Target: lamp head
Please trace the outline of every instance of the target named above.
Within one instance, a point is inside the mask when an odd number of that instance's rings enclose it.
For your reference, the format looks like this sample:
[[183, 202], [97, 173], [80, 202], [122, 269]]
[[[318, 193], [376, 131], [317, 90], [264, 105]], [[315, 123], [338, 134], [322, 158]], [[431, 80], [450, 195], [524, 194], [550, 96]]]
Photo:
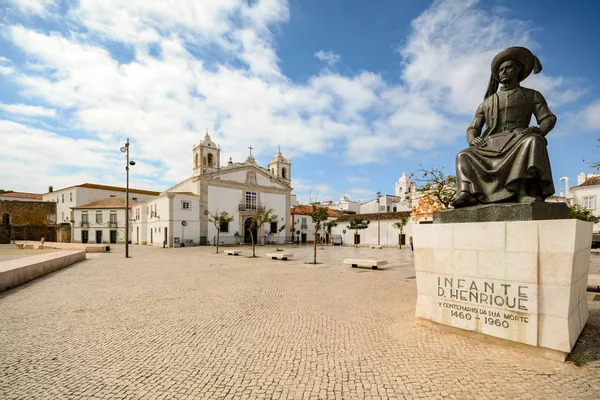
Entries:
[[133, 166], [134, 165], [136, 164], [135, 161], [130, 161], [129, 164]]
[[120, 148], [120, 150], [123, 154], [124, 153], [127, 151], [127, 147], [124, 146]]

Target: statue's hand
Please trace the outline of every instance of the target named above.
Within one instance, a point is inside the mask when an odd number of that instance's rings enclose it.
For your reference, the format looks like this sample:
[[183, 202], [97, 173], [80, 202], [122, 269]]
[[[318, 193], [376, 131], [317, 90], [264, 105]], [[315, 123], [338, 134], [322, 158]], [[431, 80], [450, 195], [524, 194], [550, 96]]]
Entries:
[[469, 146], [474, 147], [484, 147], [487, 145], [485, 141], [485, 140], [480, 137], [476, 137], [476, 138], [472, 140], [469, 144]]
[[533, 134], [542, 135], [543, 137], [543, 133], [539, 127], [535, 126], [531, 126], [523, 131], [522, 135]]

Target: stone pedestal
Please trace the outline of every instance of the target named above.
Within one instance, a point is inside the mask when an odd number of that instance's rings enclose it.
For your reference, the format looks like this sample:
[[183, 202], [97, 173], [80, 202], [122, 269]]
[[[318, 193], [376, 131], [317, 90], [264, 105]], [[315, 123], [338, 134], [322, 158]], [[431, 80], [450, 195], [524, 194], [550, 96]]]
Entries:
[[418, 291], [416, 316], [421, 319], [532, 346], [556, 351], [563, 360], [573, 347], [588, 318], [586, 294], [592, 231], [592, 223], [572, 219], [554, 220], [461, 223], [416, 225], [413, 230], [415, 263]]

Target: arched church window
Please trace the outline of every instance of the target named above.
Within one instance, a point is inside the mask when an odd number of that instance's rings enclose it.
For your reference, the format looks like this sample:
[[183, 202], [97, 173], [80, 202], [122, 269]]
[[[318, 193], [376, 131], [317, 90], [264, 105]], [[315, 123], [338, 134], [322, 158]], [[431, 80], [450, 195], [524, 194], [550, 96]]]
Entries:
[[10, 224], [10, 214], [6, 213], [2, 216], [2, 225], [7, 226], [11, 225]]
[[198, 167], [199, 165], [199, 155], [197, 152], [195, 155], [195, 166]]
[[287, 172], [286, 168], [282, 168], [282, 177], [283, 179], [287, 179]]
[[207, 156], [203, 157], [203, 166], [206, 166], [207, 164], [207, 157], [205, 157]]
[[213, 156], [212, 154], [208, 154], [207, 161], [208, 159], [208, 165], [209, 167], [213, 167]]

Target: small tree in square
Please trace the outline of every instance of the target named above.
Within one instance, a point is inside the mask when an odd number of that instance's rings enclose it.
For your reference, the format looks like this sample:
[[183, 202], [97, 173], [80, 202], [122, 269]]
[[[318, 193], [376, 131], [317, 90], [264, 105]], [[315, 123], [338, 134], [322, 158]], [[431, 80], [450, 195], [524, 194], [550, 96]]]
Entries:
[[228, 224], [234, 220], [234, 216], [229, 216], [227, 212], [221, 212], [215, 211], [214, 213], [209, 215], [209, 221], [213, 223], [217, 231], [216, 248], [217, 255], [219, 252], [220, 234], [222, 225]]
[[329, 237], [329, 241], [331, 241], [331, 237], [332, 237], [331, 233], [333, 228], [339, 225], [338, 224], [335, 220], [330, 220], [325, 222], [325, 227], [327, 231]]
[[263, 212], [259, 211], [252, 217], [250, 225], [250, 232], [252, 244], [252, 258], [256, 257], [255, 252], [255, 243], [256, 239], [254, 236], [253, 232], [255, 229], [258, 235], [259, 228], [266, 223], [274, 222], [277, 220], [277, 216], [274, 215], [274, 209], [269, 209]]
[[399, 221], [394, 223], [392, 227], [396, 228], [400, 230], [400, 242], [399, 244], [400, 250], [402, 245], [401, 239], [403, 232], [404, 227], [407, 225], [408, 219], [405, 217], [404, 217]]
[[314, 233], [313, 254], [313, 264], [317, 264], [317, 239], [319, 230], [323, 225], [328, 218], [328, 208], [320, 206], [318, 202], [313, 202], [310, 209], [304, 213], [311, 217], [313, 222], [315, 225]]
[[370, 221], [368, 220], [364, 220], [363, 218], [359, 217], [355, 217], [349, 221], [349, 225], [347, 225], [347, 228], [355, 231], [355, 237], [354, 241], [356, 246], [358, 247], [359, 243], [356, 243], [356, 238], [358, 235], [358, 231], [361, 230], [367, 229], [369, 225]]
[[282, 223], [280, 227], [278, 228], [277, 233], [276, 251], [278, 251], [280, 250], [278, 244], [279, 246], [279, 237], [281, 232], [285, 230], [286, 226], [284, 223], [283, 225], [284, 219], [282, 216], [281, 221]]

